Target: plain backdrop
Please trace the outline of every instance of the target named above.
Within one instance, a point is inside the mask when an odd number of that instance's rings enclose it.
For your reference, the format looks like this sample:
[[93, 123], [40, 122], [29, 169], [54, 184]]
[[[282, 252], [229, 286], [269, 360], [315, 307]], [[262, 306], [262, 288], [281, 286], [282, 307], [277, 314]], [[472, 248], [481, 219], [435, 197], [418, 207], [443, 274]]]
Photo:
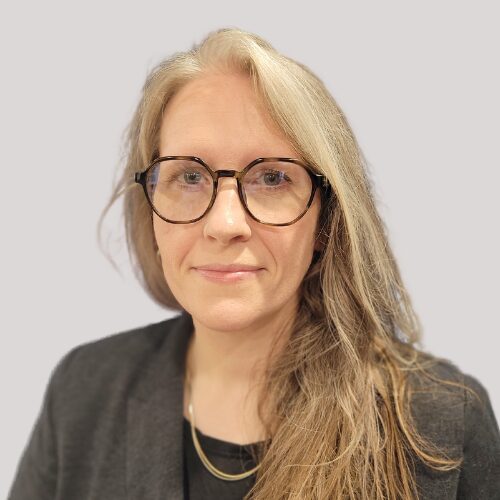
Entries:
[[[147, 72], [163, 58], [200, 41], [210, 30], [233, 25], [262, 35], [281, 52], [307, 65], [322, 78], [345, 113], [369, 163], [379, 207], [406, 284], [424, 328], [423, 346], [478, 378], [488, 391], [498, 419], [500, 414], [499, 361], [499, 193], [500, 33], [495, 2], [316, 2], [253, 2], [233, 2], [3, 2], [0, 14], [1, 235], [1, 323], [0, 386], [2, 405], [0, 413], [0, 497], [4, 497], [37, 415], [52, 368], [67, 351], [76, 345], [173, 315], [151, 301], [134, 278], [118, 236], [113, 242], [122, 274], [116, 272], [97, 247], [96, 226], [121, 160], [122, 134], [132, 114]], [[119, 205], [108, 218], [107, 227], [120, 226]]]

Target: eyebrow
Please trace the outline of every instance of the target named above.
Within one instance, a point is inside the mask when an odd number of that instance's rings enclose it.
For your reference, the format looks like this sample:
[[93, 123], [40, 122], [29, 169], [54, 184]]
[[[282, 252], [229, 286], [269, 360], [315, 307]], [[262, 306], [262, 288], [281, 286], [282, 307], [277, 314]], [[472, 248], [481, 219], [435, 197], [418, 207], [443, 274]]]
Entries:
[[188, 148], [184, 149], [168, 151], [167, 153], [162, 152], [159, 156], [193, 156], [201, 159], [212, 168], [215, 170], [224, 169], [242, 170], [253, 161], [258, 158], [272, 158], [277, 157], [294, 158], [303, 161], [300, 155], [296, 155], [292, 156], [288, 155], [273, 153], [275, 154], [262, 154], [246, 155], [244, 156], [245, 160], [241, 163], [235, 162], [228, 162], [220, 163], [212, 161], [211, 155], [206, 152], [199, 154], [202, 150], [195, 148], [191, 149]]

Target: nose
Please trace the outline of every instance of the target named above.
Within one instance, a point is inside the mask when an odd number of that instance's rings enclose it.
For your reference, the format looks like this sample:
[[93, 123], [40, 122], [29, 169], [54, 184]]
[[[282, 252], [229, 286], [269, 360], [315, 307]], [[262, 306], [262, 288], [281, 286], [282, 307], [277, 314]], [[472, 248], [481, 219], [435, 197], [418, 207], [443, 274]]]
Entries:
[[234, 240], [239, 240], [246, 241], [251, 235], [251, 229], [249, 225], [249, 217], [239, 197], [236, 178], [220, 177], [218, 183], [217, 196], [211, 208], [202, 221], [204, 221], [204, 236], [220, 241], [224, 246]]

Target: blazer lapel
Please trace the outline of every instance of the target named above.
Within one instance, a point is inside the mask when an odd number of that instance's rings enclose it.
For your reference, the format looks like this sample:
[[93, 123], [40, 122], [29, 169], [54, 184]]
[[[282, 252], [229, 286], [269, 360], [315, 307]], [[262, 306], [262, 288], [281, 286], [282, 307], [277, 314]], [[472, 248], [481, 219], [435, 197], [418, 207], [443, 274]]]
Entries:
[[127, 404], [127, 448], [126, 457], [127, 491], [129, 499], [154, 500], [184, 500], [183, 443], [183, 382], [186, 350], [192, 330], [192, 318], [184, 311], [165, 332], [165, 337], [162, 345], [144, 367], [139, 378], [133, 388]]

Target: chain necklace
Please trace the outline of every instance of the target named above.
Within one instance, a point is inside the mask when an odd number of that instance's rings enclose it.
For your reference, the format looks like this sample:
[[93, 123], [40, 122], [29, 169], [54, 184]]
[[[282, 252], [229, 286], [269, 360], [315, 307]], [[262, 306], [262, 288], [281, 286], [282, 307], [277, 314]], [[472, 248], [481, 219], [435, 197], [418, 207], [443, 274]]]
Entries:
[[189, 390], [189, 398], [188, 411], [190, 416], [191, 432], [194, 445], [197, 453], [202, 463], [209, 472], [216, 477], [228, 481], [237, 481], [248, 477], [257, 471], [261, 464], [256, 465], [255, 467], [243, 473], [237, 474], [228, 474], [218, 469], [211, 463], [201, 447], [196, 434], [195, 425], [194, 414], [192, 402], [192, 396], [190, 380], [188, 375], [187, 379], [187, 383]]

